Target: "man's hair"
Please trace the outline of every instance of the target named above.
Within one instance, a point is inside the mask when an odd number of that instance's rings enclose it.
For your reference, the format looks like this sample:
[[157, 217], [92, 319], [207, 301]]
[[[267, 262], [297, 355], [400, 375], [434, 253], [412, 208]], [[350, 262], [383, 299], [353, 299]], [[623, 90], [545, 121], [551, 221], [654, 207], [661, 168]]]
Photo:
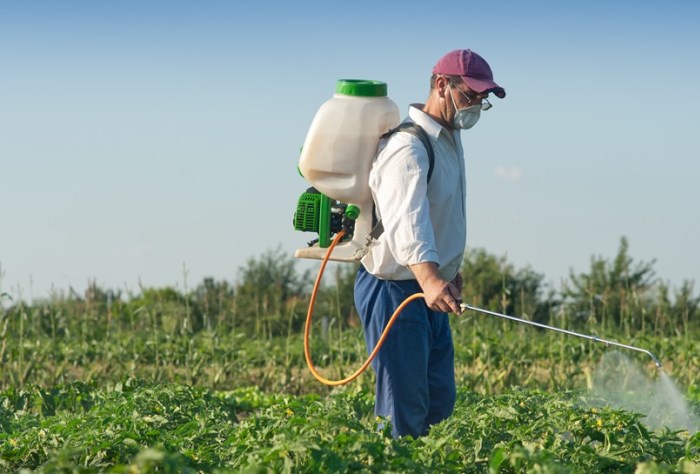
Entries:
[[455, 85], [459, 84], [460, 81], [462, 81], [461, 76], [457, 75], [441, 75], [433, 74], [430, 79], [430, 90], [432, 91], [435, 87], [435, 82], [437, 77], [441, 76], [445, 77], [448, 81], [450, 85]]

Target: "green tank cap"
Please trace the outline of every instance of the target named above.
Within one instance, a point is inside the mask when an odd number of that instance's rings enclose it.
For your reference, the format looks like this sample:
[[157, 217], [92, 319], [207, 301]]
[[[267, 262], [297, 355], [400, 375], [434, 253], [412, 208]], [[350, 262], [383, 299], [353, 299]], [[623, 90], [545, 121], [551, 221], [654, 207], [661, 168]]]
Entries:
[[360, 208], [358, 206], [351, 204], [349, 204], [346, 209], [345, 211], [345, 215], [348, 219], [355, 220], [359, 217], [360, 212]]
[[347, 79], [337, 80], [336, 89], [336, 94], [365, 97], [387, 97], [387, 84], [383, 82], [370, 80]]

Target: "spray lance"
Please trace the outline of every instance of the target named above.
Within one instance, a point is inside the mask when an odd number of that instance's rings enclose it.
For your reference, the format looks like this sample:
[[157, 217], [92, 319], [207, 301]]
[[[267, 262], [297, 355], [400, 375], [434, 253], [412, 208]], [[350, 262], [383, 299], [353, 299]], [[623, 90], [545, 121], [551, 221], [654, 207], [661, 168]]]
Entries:
[[554, 331], [573, 336], [584, 338], [594, 342], [598, 342], [603, 343], [607, 346], [614, 346], [645, 353], [653, 360], [657, 368], [662, 368], [661, 363], [658, 358], [654, 356], [651, 352], [645, 349], [608, 340], [600, 338], [594, 335], [587, 335], [556, 327], [550, 326], [540, 323], [519, 318], [479, 308], [460, 302], [460, 307], [464, 310], [469, 310], [492, 316], [530, 325], [541, 328]]
[[[314, 377], [322, 383], [331, 386], [344, 385], [355, 379], [367, 368], [378, 353], [391, 328], [405, 307], [414, 300], [424, 298], [424, 293], [416, 293], [406, 298], [396, 309], [390, 318], [376, 345], [364, 363], [352, 374], [340, 380], [330, 380], [322, 376], [316, 369], [312, 361], [309, 340], [313, 309], [321, 278], [335, 245], [345, 236], [345, 230], [341, 230], [335, 236], [328, 248], [323, 260], [313, 288], [307, 315], [304, 334], [304, 344], [305, 358], [308, 366]], [[460, 308], [472, 311], [550, 330], [573, 336], [584, 338], [594, 342], [603, 343], [607, 346], [614, 346], [647, 354], [654, 362], [657, 368], [662, 368], [660, 360], [648, 350], [641, 348], [605, 339], [592, 335], [587, 335], [503, 314], [479, 308], [460, 302]]]
[[[346, 230], [341, 230], [334, 237], [324, 257], [314, 283], [304, 328], [304, 355], [306, 363], [316, 380], [326, 385], [333, 386], [344, 385], [354, 380], [367, 369], [372, 361], [377, 355], [392, 326], [405, 307], [413, 301], [424, 297], [424, 293], [415, 293], [404, 300], [396, 309], [389, 320], [376, 345], [365, 362], [352, 374], [340, 380], [330, 380], [321, 375], [316, 369], [311, 358], [311, 346], [309, 342], [314, 305], [320, 284], [322, 276], [334, 247], [340, 242], [345, 235]], [[462, 309], [497, 317], [573, 336], [581, 337], [594, 342], [601, 342], [608, 346], [614, 346], [635, 351], [642, 352], [652, 358], [657, 368], [661, 368], [661, 361], [648, 350], [609, 340], [547, 325], [475, 307], [464, 303], [459, 303]]]
[[[384, 82], [352, 79], [337, 81], [335, 94], [318, 109], [303, 145], [297, 171], [313, 186], [299, 197], [293, 223], [296, 230], [316, 233], [318, 237], [294, 253], [297, 258], [321, 259], [322, 263], [311, 294], [304, 334], [304, 348], [307, 365], [316, 379], [325, 384], [333, 386], [346, 384], [361, 374], [376, 356], [394, 322], [406, 305], [417, 299], [424, 298], [422, 292], [407, 297], [393, 313], [375, 347], [361, 367], [351, 375], [341, 380], [327, 380], [316, 370], [311, 358], [309, 341], [313, 309], [321, 278], [328, 261], [359, 262], [366, 251], [373, 226], [372, 214], [373, 202], [368, 182], [369, 172], [380, 138], [387, 132], [396, 128], [400, 122], [398, 108], [387, 96], [387, 86]], [[478, 308], [461, 303], [463, 309], [522, 323], [614, 346], [645, 353], [654, 360], [657, 367], [661, 367], [660, 361], [648, 350], [534, 322]]]

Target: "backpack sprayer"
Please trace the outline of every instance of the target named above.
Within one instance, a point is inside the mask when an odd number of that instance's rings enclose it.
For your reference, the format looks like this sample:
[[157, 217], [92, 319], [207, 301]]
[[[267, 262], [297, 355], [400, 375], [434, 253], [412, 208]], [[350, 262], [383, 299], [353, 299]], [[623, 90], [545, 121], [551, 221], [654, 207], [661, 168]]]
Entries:
[[358, 262], [361, 258], [373, 225], [372, 213], [373, 201], [369, 187], [369, 173], [381, 136], [398, 125], [400, 121], [398, 106], [387, 97], [387, 84], [382, 82], [363, 80], [338, 80], [336, 87], [336, 93], [319, 108], [312, 122], [303, 145], [298, 167], [299, 172], [312, 186], [299, 199], [294, 219], [295, 230], [316, 232], [319, 236], [305, 248], [297, 249], [294, 257], [319, 259], [323, 258], [334, 234], [345, 229], [345, 237], [331, 257], [334, 261]]
[[[387, 86], [384, 82], [361, 80], [338, 80], [336, 87], [336, 93], [320, 107], [313, 120], [303, 146], [298, 168], [299, 172], [312, 186], [300, 196], [293, 221], [295, 230], [313, 232], [319, 236], [309, 242], [307, 247], [296, 250], [295, 257], [321, 259], [322, 263], [312, 290], [304, 332], [304, 348], [307, 365], [316, 379], [329, 386], [343, 385], [353, 380], [367, 368], [380, 349], [390, 329], [405, 306], [414, 300], [425, 297], [423, 293], [412, 294], [395, 310], [371, 354], [357, 371], [342, 380], [328, 380], [319, 374], [311, 359], [309, 340], [313, 309], [321, 278], [328, 261], [359, 262], [366, 252], [374, 234], [373, 215], [373, 202], [368, 183], [370, 169], [381, 137], [397, 129], [400, 122], [398, 108], [387, 96]], [[648, 350], [507, 315], [474, 307], [461, 302], [461, 308], [586, 339], [604, 344], [645, 353], [661, 368], [661, 362]]]

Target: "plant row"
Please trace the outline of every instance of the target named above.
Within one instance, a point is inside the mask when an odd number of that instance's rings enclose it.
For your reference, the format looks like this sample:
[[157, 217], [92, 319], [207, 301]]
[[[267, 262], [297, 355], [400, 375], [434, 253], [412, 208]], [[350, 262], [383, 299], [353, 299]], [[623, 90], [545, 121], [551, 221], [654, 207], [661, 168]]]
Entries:
[[493, 397], [460, 389], [454, 416], [434, 427], [427, 437], [392, 439], [389, 420], [372, 416], [372, 392], [354, 386], [323, 397], [315, 396], [265, 395], [257, 389], [243, 388], [229, 392], [217, 392], [176, 384], [155, 385], [136, 380], [126, 380], [103, 389], [93, 384], [75, 383], [46, 388], [32, 386], [0, 392], [0, 467], [8, 471], [26, 469], [44, 472], [343, 472], [614, 472], [696, 472], [700, 465], [700, 435], [684, 431], [650, 430], [637, 414], [599, 406], [598, 400], [570, 391], [551, 394], [515, 389]]

